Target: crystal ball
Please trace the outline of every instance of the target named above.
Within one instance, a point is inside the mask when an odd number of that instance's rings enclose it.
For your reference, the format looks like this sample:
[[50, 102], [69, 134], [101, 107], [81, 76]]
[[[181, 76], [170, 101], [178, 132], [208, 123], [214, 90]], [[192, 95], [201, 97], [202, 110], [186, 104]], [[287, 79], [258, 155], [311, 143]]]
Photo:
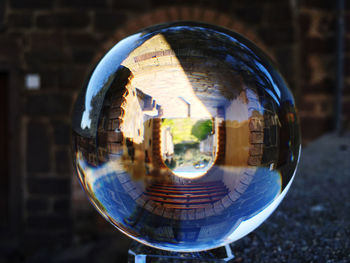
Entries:
[[286, 194], [294, 177], [300, 154], [300, 135], [294, 100], [292, 95], [280, 73], [264, 53], [251, 42], [238, 34], [216, 26], [192, 22], [176, 22], [149, 27], [120, 41], [99, 61], [76, 100], [72, 123], [72, 142], [74, 165], [82, 186], [91, 202], [102, 216], [123, 233], [144, 244], [165, 250], [186, 252], [207, 250], [228, 244], [246, 235], [255, 229], [274, 211]]

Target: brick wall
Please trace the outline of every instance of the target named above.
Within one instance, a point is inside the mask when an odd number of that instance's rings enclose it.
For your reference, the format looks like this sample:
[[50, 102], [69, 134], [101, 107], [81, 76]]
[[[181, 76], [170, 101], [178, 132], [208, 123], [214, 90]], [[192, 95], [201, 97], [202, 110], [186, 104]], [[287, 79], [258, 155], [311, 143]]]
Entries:
[[[297, 99], [304, 137], [304, 142], [308, 142], [320, 135], [332, 129], [335, 82], [335, 13], [332, 1], [315, 0], [309, 1], [270, 0], [262, 1], [258, 0], [240, 1], [218, 0], [214, 1], [198, 0], [183, 1], [135, 0], [124, 1], [110, 0], [9, 0], [4, 2], [5, 11], [0, 16], [0, 63], [18, 76], [17, 84], [11, 86], [12, 92], [18, 99], [17, 113], [19, 130], [15, 139], [19, 141], [18, 155], [21, 159], [19, 173], [23, 195], [22, 200], [23, 207], [20, 219], [23, 224], [23, 232], [30, 244], [70, 242], [72, 233], [72, 183], [77, 186], [77, 179], [73, 175], [70, 153], [70, 115], [73, 102], [87, 74], [99, 58], [120, 39], [143, 27], [157, 23], [176, 20], [192, 20], [203, 21], [224, 26], [241, 33], [255, 42], [274, 58], [290, 85]], [[41, 89], [30, 91], [24, 89], [24, 76], [29, 73], [38, 73], [41, 78]], [[350, 69], [349, 65], [346, 69], [346, 87], [344, 101], [344, 112], [349, 111], [350, 97]], [[350, 61], [349, 44], [346, 51], [346, 64]], [[83, 200], [80, 192], [73, 192], [78, 201]], [[350, 43], [350, 31], [348, 31], [346, 42]], [[349, 22], [350, 13], [348, 9], [346, 18]], [[16, 64], [14, 72], [10, 70]]]
[[[301, 120], [302, 134], [306, 143], [318, 137], [326, 132], [334, 130], [334, 121], [336, 82], [336, 40], [337, 24], [336, 1], [299, 1], [298, 16], [299, 63], [300, 89], [298, 94], [299, 114]], [[349, 111], [350, 91], [350, 86], [349, 57], [350, 29], [347, 25], [346, 35], [345, 66], [345, 85], [343, 95], [343, 124], [345, 129], [349, 131], [350, 125]], [[349, 24], [350, 20], [350, 7], [348, 4], [345, 13], [345, 23]]]

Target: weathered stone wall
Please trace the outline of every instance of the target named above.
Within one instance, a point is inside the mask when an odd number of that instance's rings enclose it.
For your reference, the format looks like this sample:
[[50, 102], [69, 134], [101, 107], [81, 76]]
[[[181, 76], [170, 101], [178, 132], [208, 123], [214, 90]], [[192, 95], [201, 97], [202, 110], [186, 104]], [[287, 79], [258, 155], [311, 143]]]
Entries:
[[[300, 0], [298, 8], [298, 43], [299, 47], [298, 56], [298, 74], [300, 81], [300, 88], [297, 95], [303, 138], [306, 143], [333, 129], [334, 125], [336, 81], [336, 42], [337, 22], [336, 1], [312, 1]], [[345, 79], [343, 95], [343, 124], [345, 129], [349, 130], [350, 126], [349, 110], [350, 100], [350, 59], [349, 61], [350, 50], [349, 46], [350, 40], [350, 5], [345, 1], [347, 6], [345, 11], [346, 35], [344, 41], [346, 46], [345, 51]]]
[[[15, 114], [18, 130], [13, 138], [18, 144], [17, 154], [21, 160], [18, 164], [19, 186], [22, 205], [20, 219], [23, 225], [22, 232], [30, 244], [70, 242], [72, 233], [72, 179], [76, 186], [78, 181], [73, 175], [70, 152], [70, 116], [73, 102], [86, 76], [103, 53], [120, 39], [146, 26], [162, 22], [178, 20], [197, 20], [225, 26], [242, 34], [257, 43], [275, 59], [295, 95], [301, 119], [304, 142], [308, 142], [324, 133], [333, 129], [334, 96], [335, 90], [335, 50], [336, 14], [334, 10], [335, 1], [313, 0], [290, 1], [286, 0], [256, 0], [240, 1], [218, 0], [214, 1], [202, 0], [181, 1], [137, 0], [120, 1], [116, 0], [8, 0], [1, 4], [4, 8], [0, 15], [0, 56], [1, 70], [8, 70], [9, 74], [15, 75], [17, 80], [10, 85], [12, 95], [18, 103]], [[346, 51], [346, 88], [344, 92], [344, 114], [349, 111], [350, 99], [350, 32], [348, 28], [346, 40], [348, 44]], [[41, 78], [41, 88], [37, 90], [24, 90], [24, 76], [29, 73], [38, 73]], [[347, 5], [346, 21], [350, 22], [350, 6]], [[74, 195], [78, 202], [82, 197], [79, 193]], [[349, 116], [344, 124], [349, 128]]]

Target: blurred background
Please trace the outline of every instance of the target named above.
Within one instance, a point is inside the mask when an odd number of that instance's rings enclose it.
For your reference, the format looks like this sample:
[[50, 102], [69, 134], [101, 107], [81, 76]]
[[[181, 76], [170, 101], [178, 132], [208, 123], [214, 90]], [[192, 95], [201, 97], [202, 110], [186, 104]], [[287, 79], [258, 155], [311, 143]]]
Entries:
[[[344, 166], [348, 155], [350, 121], [350, 25], [350, 7], [349, 3], [346, 7], [337, 6], [337, 1], [315, 0], [168, 0], [0, 0], [0, 162], [2, 170], [0, 174], [0, 262], [95, 262], [92, 258], [99, 262], [126, 262], [126, 253], [129, 241], [105, 221], [91, 206], [81, 189], [73, 170], [70, 149], [70, 128], [72, 105], [86, 77], [106, 51], [123, 38], [147, 26], [168, 21], [187, 20], [201, 21], [225, 27], [242, 34], [262, 48], [275, 62], [288, 82], [295, 97], [300, 119], [305, 156], [308, 161], [301, 169], [310, 169], [329, 159], [327, 153], [338, 158], [319, 173], [317, 179], [322, 181], [321, 172], [330, 174], [330, 167], [337, 166], [343, 181], [323, 180], [325, 184], [344, 188], [349, 177], [349, 166]], [[260, 240], [266, 250], [276, 253], [283, 237], [274, 242], [263, 234], [273, 230], [264, 228], [257, 234], [251, 235], [238, 244], [237, 250], [244, 255], [250, 241], [258, 247]], [[349, 225], [339, 224], [344, 231], [333, 233], [343, 244], [333, 262], [345, 262], [349, 253]], [[317, 206], [320, 196], [309, 196], [309, 205], [315, 209], [310, 212], [322, 212], [328, 206]], [[313, 192], [322, 195], [322, 188], [312, 189], [315, 179], [310, 175], [306, 192]], [[294, 192], [295, 200], [303, 201], [304, 181], [299, 181], [299, 191]], [[347, 192], [338, 191], [338, 196], [340, 203], [350, 200]], [[280, 211], [303, 208], [290, 201]], [[237, 256], [236, 262], [251, 262], [243, 256]], [[313, 216], [318, 219], [321, 214], [311, 215], [306, 213], [304, 217]], [[304, 252], [315, 253], [308, 245]], [[292, 262], [280, 258], [277, 262]], [[335, 244], [331, 234], [329, 243]], [[302, 247], [295, 247], [296, 251], [302, 251]], [[295, 237], [296, 243], [303, 237]], [[264, 262], [255, 258], [256, 262]]]

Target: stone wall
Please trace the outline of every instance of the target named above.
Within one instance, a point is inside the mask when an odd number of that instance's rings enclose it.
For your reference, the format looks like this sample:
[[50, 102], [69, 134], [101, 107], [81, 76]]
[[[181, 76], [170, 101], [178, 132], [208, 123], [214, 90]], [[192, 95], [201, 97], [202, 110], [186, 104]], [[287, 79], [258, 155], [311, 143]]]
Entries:
[[[188, 1], [130, 0], [126, 1], [110, 0], [9, 0], [2, 3], [4, 12], [0, 12], [0, 69], [17, 78], [10, 84], [11, 101], [16, 103], [11, 116], [15, 119], [17, 130], [11, 139], [17, 143], [14, 149], [20, 161], [15, 169], [19, 180], [14, 189], [20, 189], [21, 213], [17, 216], [22, 224], [21, 232], [30, 245], [54, 243], [69, 243], [72, 239], [72, 184], [77, 186], [77, 180], [73, 175], [70, 152], [70, 116], [73, 102], [87, 75], [99, 58], [120, 39], [146, 26], [162, 22], [178, 20], [197, 20], [225, 26], [242, 34], [255, 42], [273, 57], [295, 94], [301, 120], [304, 142], [306, 143], [333, 129], [335, 81], [335, 40], [336, 24], [335, 1], [313, 0], [265, 0], [232, 1], [226, 0], [192, 0]], [[350, 99], [350, 32], [348, 28], [346, 39], [346, 72], [344, 96], [344, 114], [349, 111]], [[37, 90], [25, 90], [24, 79], [29, 72], [39, 74], [41, 78], [41, 88]], [[350, 6], [347, 6], [346, 21], [350, 22]], [[349, 129], [349, 115], [343, 124]], [[84, 197], [76, 193], [77, 202]]]
[[[337, 22], [336, 1], [305, 1], [299, 1], [298, 12], [298, 39], [299, 49], [298, 56], [299, 64], [298, 74], [300, 81], [300, 87], [297, 95], [299, 110], [299, 115], [301, 120], [302, 134], [306, 143], [333, 129], [334, 129], [334, 115], [336, 104], [335, 96], [336, 88], [336, 42]], [[349, 131], [350, 125], [349, 111], [350, 101], [350, 59], [349, 61], [350, 50], [349, 46], [350, 40], [350, 5], [347, 3], [345, 12], [346, 34], [344, 41], [346, 46], [344, 59], [345, 61], [345, 79], [343, 95], [343, 124], [345, 129]]]

